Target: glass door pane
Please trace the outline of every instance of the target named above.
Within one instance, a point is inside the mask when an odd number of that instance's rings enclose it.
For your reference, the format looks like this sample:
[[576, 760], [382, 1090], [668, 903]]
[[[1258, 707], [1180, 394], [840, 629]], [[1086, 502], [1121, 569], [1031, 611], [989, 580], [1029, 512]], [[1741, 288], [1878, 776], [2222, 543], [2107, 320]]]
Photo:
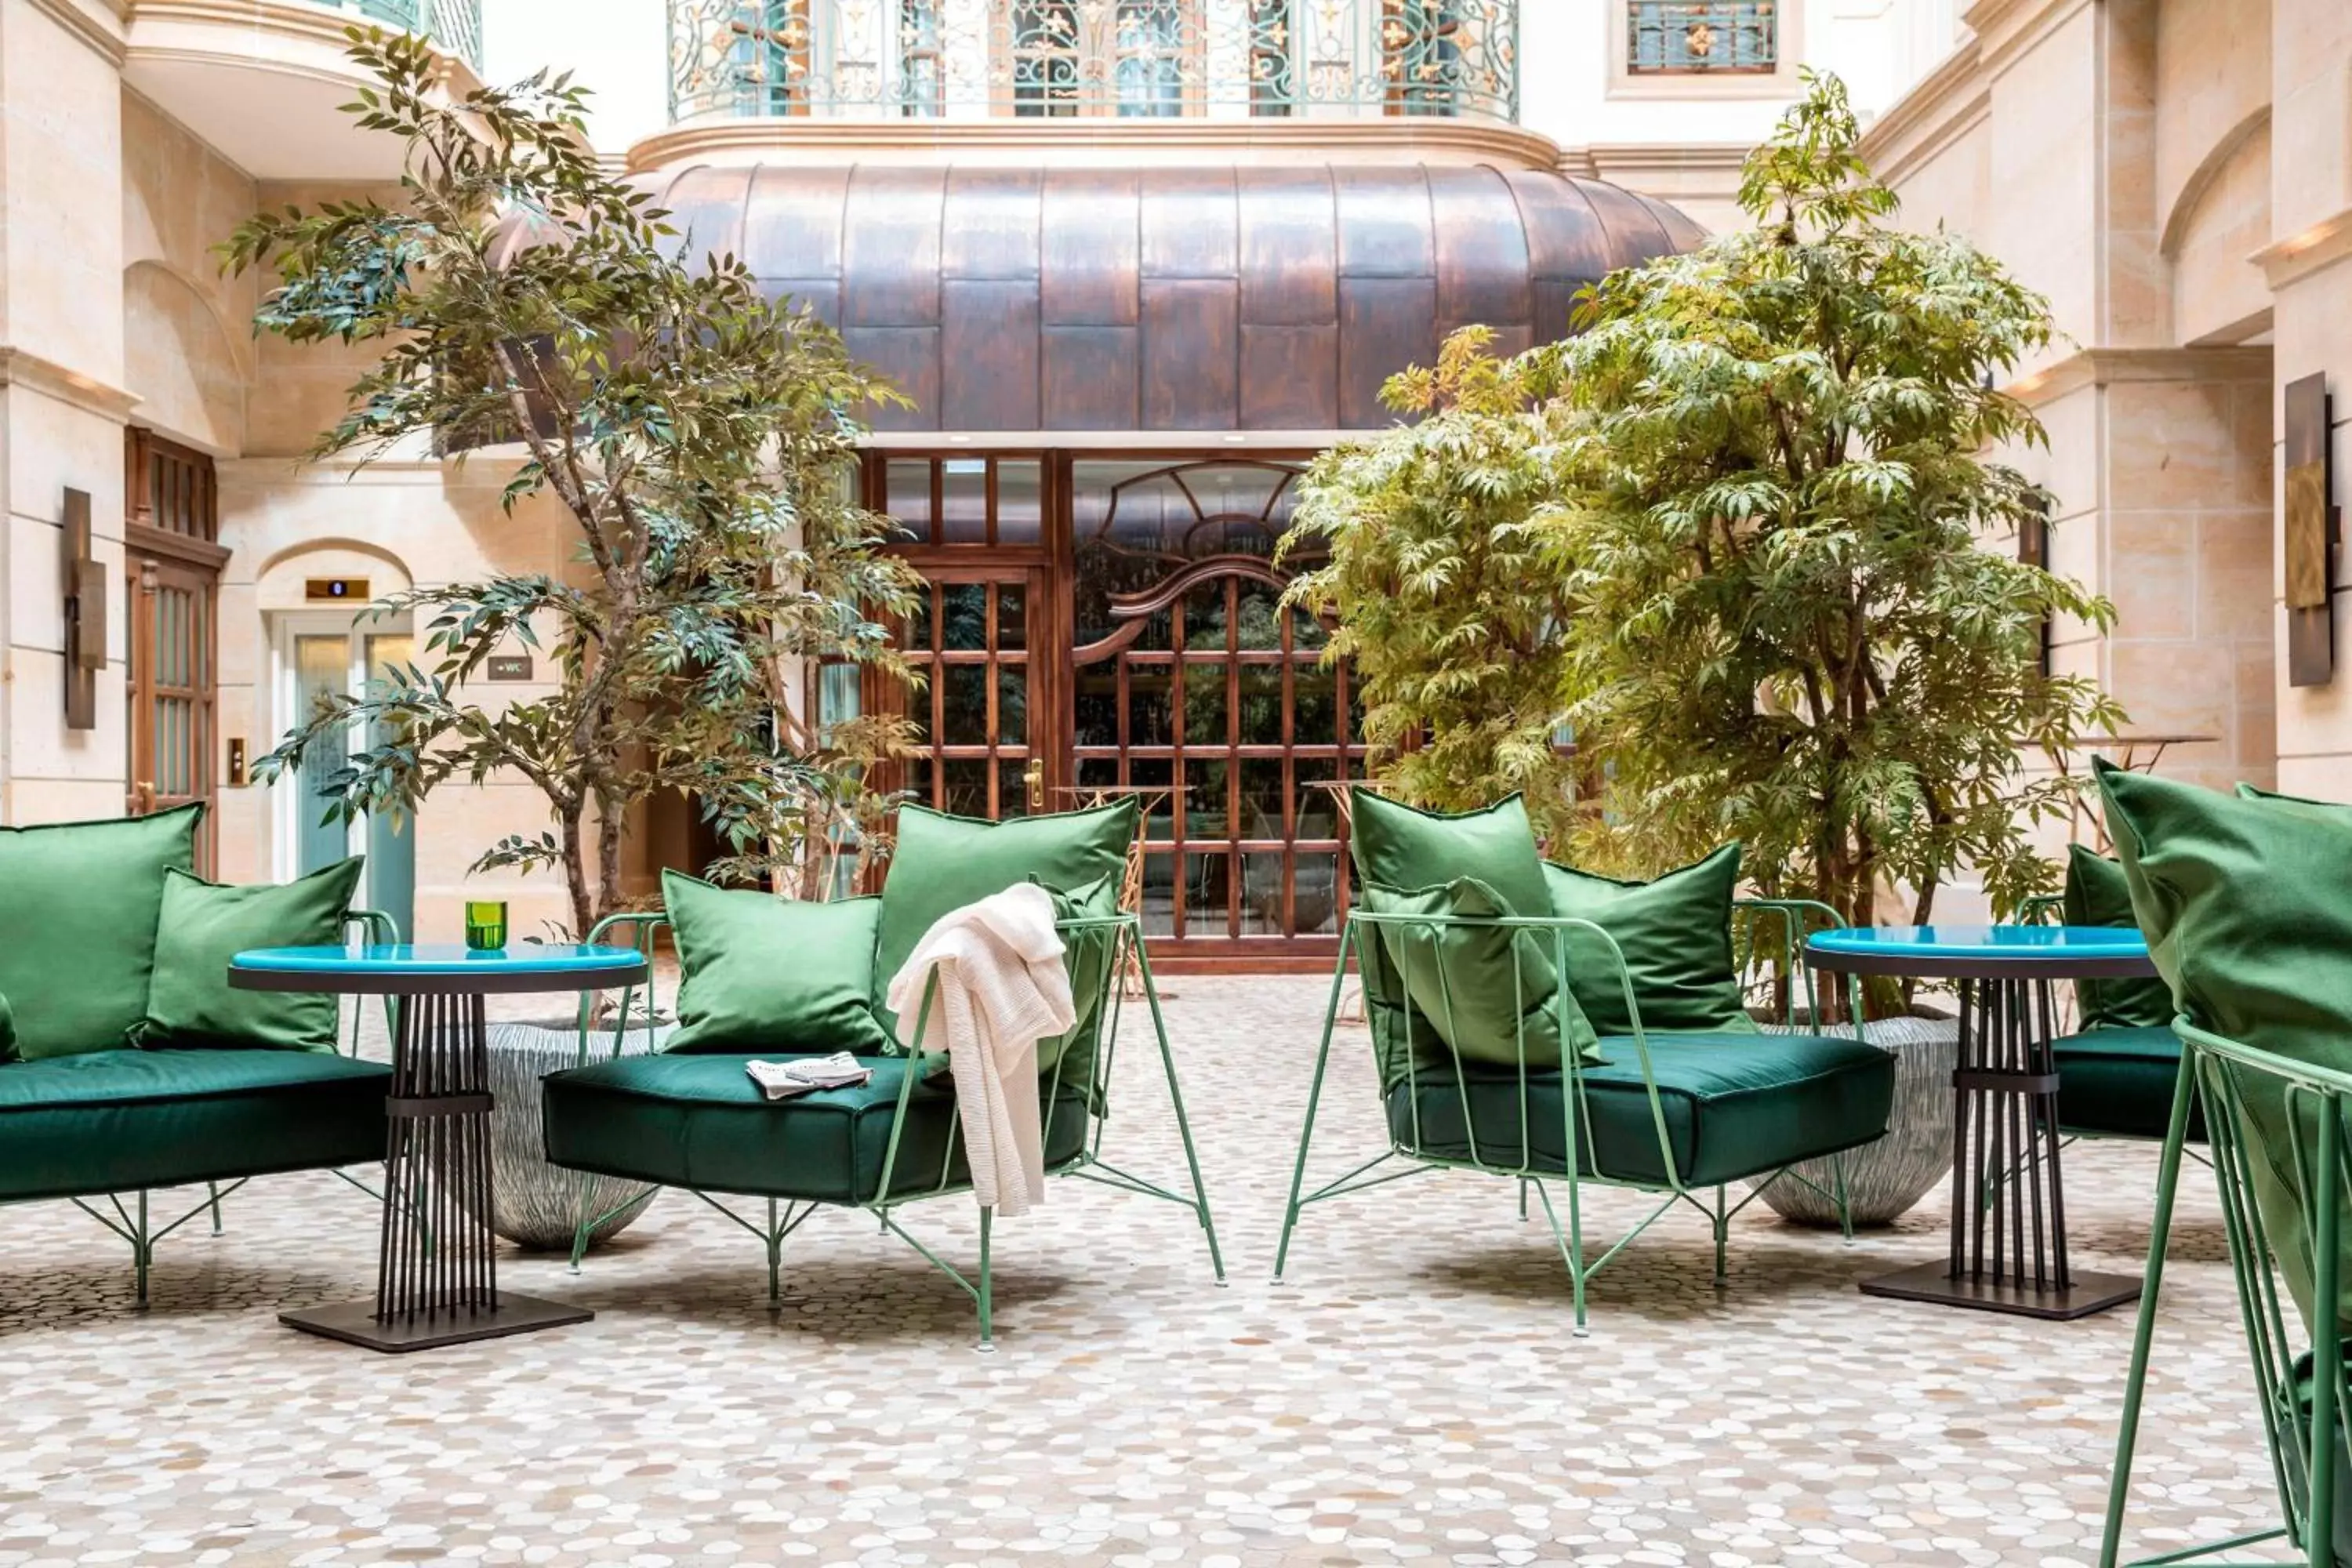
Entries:
[[[299, 878], [346, 858], [350, 852], [349, 830], [340, 817], [331, 815], [326, 782], [349, 761], [347, 732], [338, 731], [325, 737], [307, 752], [296, 785], [293, 873]], [[305, 722], [331, 700], [347, 693], [351, 679], [351, 647], [348, 636], [337, 635], [298, 635], [293, 640], [295, 723]]]
[[[388, 817], [371, 816], [366, 826], [366, 895], [368, 907], [392, 916], [404, 940], [414, 940], [416, 833], [413, 818], [395, 826]], [[409, 664], [413, 656], [413, 640], [408, 634], [368, 635], [366, 677], [372, 688], [383, 681], [390, 668]], [[369, 735], [370, 745], [381, 745], [393, 737], [380, 726]]]

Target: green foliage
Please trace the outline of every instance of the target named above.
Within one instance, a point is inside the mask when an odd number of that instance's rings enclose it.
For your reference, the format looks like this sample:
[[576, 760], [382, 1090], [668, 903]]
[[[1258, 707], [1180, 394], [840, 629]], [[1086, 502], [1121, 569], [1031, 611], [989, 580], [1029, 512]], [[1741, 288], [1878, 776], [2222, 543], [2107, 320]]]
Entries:
[[1556, 458], [1562, 499], [1542, 520], [1571, 611], [1562, 619], [1572, 722], [1608, 767], [1607, 809], [1579, 834], [1584, 854], [1647, 868], [1682, 862], [1732, 837], [1748, 841], [1748, 867], [1766, 893], [1818, 897], [1857, 922], [1870, 921], [1883, 889], [1907, 885], [1922, 920], [1954, 871], [1971, 868], [2003, 910], [2050, 886], [2052, 870], [2029, 845], [2029, 824], [2069, 816], [2074, 781], [2040, 768], [2123, 716], [2091, 681], [2042, 672], [2042, 628], [2052, 616], [2106, 626], [2112, 607], [2076, 585], [2017, 560], [2009, 541], [2042, 523], [2048, 498], [2014, 468], [1985, 455], [2043, 441], [2032, 412], [1992, 384], [2051, 339], [2046, 303], [1959, 237], [1887, 227], [1896, 200], [1857, 157], [1858, 129], [1840, 82], [1823, 77], [1747, 165], [1741, 200], [1759, 227], [1606, 279], [1584, 301], [1582, 334], [1535, 354], [1563, 389], [1566, 416]]
[[[901, 671], [884, 622], [912, 605], [912, 576], [879, 550], [887, 521], [849, 503], [863, 407], [893, 398], [813, 315], [770, 300], [735, 257], [689, 258], [690, 245], [638, 189], [606, 174], [585, 139], [583, 89], [544, 75], [446, 102], [436, 58], [422, 40], [353, 28], [349, 54], [377, 79], [348, 108], [362, 128], [401, 139], [407, 149], [398, 200], [348, 199], [257, 214], [219, 248], [227, 269], [275, 268], [256, 324], [297, 344], [339, 340], [380, 351], [312, 456], [369, 459], [470, 432], [519, 440], [525, 452], [504, 502], [551, 497], [577, 524], [581, 560], [570, 574], [506, 575], [415, 591], [386, 603], [424, 621], [425, 664], [402, 668], [362, 698], [330, 700], [262, 762], [264, 778], [293, 770], [318, 747], [352, 748], [324, 785], [339, 815], [407, 815], [442, 781], [520, 774], [547, 797], [553, 828], [491, 846], [475, 868], [562, 867], [578, 931], [622, 905], [620, 843], [635, 810], [667, 791], [692, 791], [730, 849], [735, 872], [809, 877], [845, 816], [866, 815], [860, 765], [903, 744], [891, 726], [865, 722], [816, 737], [789, 712], [781, 682], [793, 659], [845, 660]], [[547, 650], [562, 685], [534, 700], [476, 702], [468, 685], [494, 652], [518, 645]]]
[[1335, 623], [1326, 659], [1349, 658], [1364, 704], [1370, 771], [1394, 797], [1432, 810], [1473, 810], [1512, 790], [1524, 791], [1538, 834], [1552, 837], [1569, 825], [1571, 761], [1554, 743], [1565, 709], [1565, 656], [1557, 632], [1567, 616], [1566, 584], [1549, 559], [1548, 532], [1529, 521], [1557, 492], [1546, 458], [1550, 432], [1538, 401], [1551, 386], [1539, 362], [1493, 358], [1491, 330], [1472, 326], [1452, 335], [1433, 368], [1402, 372], [1382, 391], [1389, 407], [1424, 418], [1322, 453], [1305, 477], [1283, 559], [1328, 548], [1328, 559], [1293, 582], [1286, 600]]

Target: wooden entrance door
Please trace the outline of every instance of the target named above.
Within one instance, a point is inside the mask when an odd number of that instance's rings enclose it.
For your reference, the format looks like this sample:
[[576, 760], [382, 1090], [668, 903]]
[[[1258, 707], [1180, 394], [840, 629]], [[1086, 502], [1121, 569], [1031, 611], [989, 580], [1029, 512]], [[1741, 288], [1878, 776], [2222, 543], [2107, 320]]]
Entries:
[[[217, 488], [211, 458], [135, 427], [130, 431], [126, 459], [129, 680], [128, 692], [129, 762], [127, 808], [133, 816], [214, 800], [215, 776], [218, 579], [229, 552], [218, 544]], [[197, 868], [207, 876], [214, 870], [216, 833], [209, 811], [196, 842]]]
[[924, 682], [906, 700], [928, 754], [908, 763], [905, 786], [916, 800], [956, 815], [999, 819], [1053, 810], [1060, 778], [1053, 742], [1056, 663], [1040, 645], [1050, 577], [1045, 569], [933, 563], [926, 568], [927, 601], [910, 619], [905, 645]]
[[[922, 601], [905, 626], [900, 645], [924, 679], [912, 692], [892, 689], [865, 695], [876, 710], [904, 711], [919, 731], [923, 753], [901, 769], [900, 784], [916, 801], [960, 815], [996, 819], [1069, 807], [1061, 717], [1065, 696], [1066, 638], [1047, 530], [1050, 470], [1042, 455], [1003, 454], [927, 457], [877, 454], [866, 468], [866, 502], [898, 521], [901, 553], [927, 582]], [[845, 693], [819, 695], [827, 716], [846, 707]]]

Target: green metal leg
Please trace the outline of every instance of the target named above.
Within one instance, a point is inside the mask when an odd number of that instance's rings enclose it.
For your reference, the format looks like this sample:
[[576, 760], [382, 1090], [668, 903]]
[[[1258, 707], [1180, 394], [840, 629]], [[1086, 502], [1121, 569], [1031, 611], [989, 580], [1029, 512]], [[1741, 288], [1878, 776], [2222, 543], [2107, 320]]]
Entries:
[[1832, 1170], [1833, 1201], [1838, 1214], [1843, 1238], [1846, 1244], [1852, 1245], [1855, 1238], [1853, 1224], [1843, 1162], [1843, 1151], [1831, 1156]]
[[149, 1282], [152, 1254], [152, 1238], [150, 1233], [149, 1215], [149, 1193], [142, 1188], [137, 1194], [135, 1230], [133, 1238], [136, 1298], [140, 1310], [146, 1310], [150, 1302]]
[[[767, 1199], [767, 1226], [765, 1238], [768, 1275], [768, 1295], [769, 1308], [772, 1312], [779, 1310], [781, 1304], [781, 1261], [783, 1236], [779, 1227], [778, 1200], [772, 1196]], [[983, 1216], [983, 1235], [986, 1221]]]
[[1336, 965], [1325, 1022], [1294, 1166], [1294, 1176], [1272, 1276], [1273, 1284], [1281, 1284], [1289, 1245], [1301, 1214], [1304, 1173], [1328, 1066], [1346, 973], [1346, 940], [1343, 936], [1342, 951]]
[[[1147, 953], [1139, 940], [1133, 949], [1139, 969], [1170, 1095], [1191, 1178], [1196, 1216], [1204, 1232], [1216, 1284], [1221, 1288], [1228, 1284], [1194, 1142], [1183, 1101], [1177, 1069]], [[983, 1247], [987, 1232], [987, 1211], [983, 1209]]]
[[1517, 1181], [1517, 1205], [1519, 1220], [1523, 1223], [1527, 1222], [1529, 1216], [1528, 1199], [1528, 1180], [1521, 1176]]
[[593, 1230], [593, 1217], [589, 1212], [589, 1194], [592, 1177], [583, 1172], [577, 1175], [575, 1186], [575, 1208], [578, 1215], [573, 1241], [569, 1260], [569, 1273], [579, 1275]]
[[2185, 1067], [2178, 1075], [2168, 1132], [2161, 1155], [2151, 1226], [2149, 1247], [2126, 1384], [2098, 1568], [2116, 1568], [2136, 1443], [2181, 1159], [2195, 1089], [2194, 1075]]
[[216, 1237], [223, 1234], [218, 1182], [207, 1182], [208, 1204], [212, 1234]]
[[980, 1208], [980, 1256], [976, 1298], [980, 1331], [980, 1339], [977, 1348], [982, 1353], [993, 1353], [995, 1348], [992, 1338], [992, 1207], [984, 1205]]
[[1727, 1187], [1718, 1184], [1715, 1211], [1711, 1217], [1714, 1240], [1714, 1285], [1720, 1290], [1727, 1285], [1727, 1252], [1728, 1218]]

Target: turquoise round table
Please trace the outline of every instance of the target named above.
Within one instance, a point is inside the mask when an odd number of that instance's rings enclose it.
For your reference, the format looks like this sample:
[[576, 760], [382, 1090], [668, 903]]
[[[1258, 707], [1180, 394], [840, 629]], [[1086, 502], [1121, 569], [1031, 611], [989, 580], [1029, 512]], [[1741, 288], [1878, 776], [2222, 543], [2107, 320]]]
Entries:
[[2059, 1320], [2080, 1318], [2135, 1300], [2141, 1290], [2138, 1279], [2073, 1269], [2067, 1249], [2054, 1039], [2058, 1016], [2054, 985], [2060, 981], [2155, 975], [2141, 933], [2130, 928], [2014, 925], [1928, 926], [1823, 931], [1808, 940], [1808, 962], [1831, 973], [1951, 981], [1959, 992], [1959, 1036], [1954, 1077], [1954, 1180], [1947, 1258], [1860, 1283], [1864, 1293]]
[[496, 994], [579, 992], [644, 984], [649, 973], [645, 955], [625, 948], [555, 944], [477, 952], [457, 944], [276, 947], [241, 952], [231, 962], [227, 981], [236, 989], [394, 996], [392, 1087], [386, 1103], [388, 1151], [375, 1300], [281, 1313], [288, 1326], [380, 1351], [405, 1352], [590, 1321], [590, 1310], [499, 1289], [492, 1231], [494, 1171], [485, 997]]

